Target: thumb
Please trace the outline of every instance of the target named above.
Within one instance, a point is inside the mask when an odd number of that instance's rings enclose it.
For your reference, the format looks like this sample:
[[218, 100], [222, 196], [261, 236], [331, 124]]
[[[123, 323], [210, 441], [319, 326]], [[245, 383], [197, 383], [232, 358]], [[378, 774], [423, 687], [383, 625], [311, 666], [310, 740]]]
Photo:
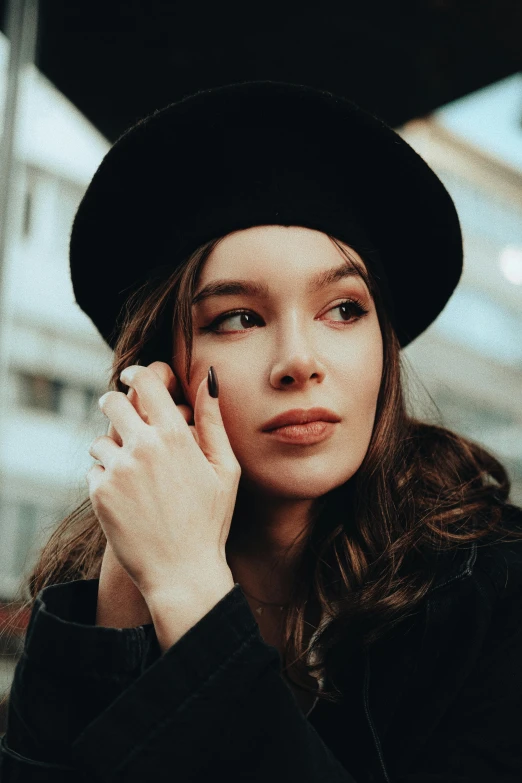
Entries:
[[[194, 405], [194, 424], [198, 437], [198, 444], [208, 460], [216, 469], [223, 468], [228, 470], [237, 468], [238, 463], [231, 446], [223, 422], [218, 397], [212, 397], [209, 392], [207, 376], [201, 382], [197, 390]], [[218, 375], [213, 367], [215, 379]]]

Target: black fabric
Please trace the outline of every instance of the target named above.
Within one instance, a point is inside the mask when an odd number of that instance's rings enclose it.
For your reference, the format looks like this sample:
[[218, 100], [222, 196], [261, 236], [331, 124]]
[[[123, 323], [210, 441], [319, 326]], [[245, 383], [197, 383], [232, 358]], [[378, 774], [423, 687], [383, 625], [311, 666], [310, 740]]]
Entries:
[[[78, 781], [183, 783], [225, 779], [231, 783], [298, 780], [302, 783], [519, 783], [522, 775], [522, 543], [508, 539], [473, 543], [439, 558], [439, 573], [420, 611], [345, 670], [342, 680], [343, 701], [339, 704], [320, 702], [305, 717], [281, 675], [278, 651], [263, 641], [239, 583], [161, 657], [152, 624], [124, 630], [95, 627], [97, 579], [49, 586], [38, 595], [29, 624], [23, 656], [17, 665], [10, 697], [7, 730], [0, 747], [0, 778], [3, 783], [72, 783]], [[522, 530], [522, 510], [509, 506], [505, 515], [515, 529]]]
[[330, 234], [355, 247], [376, 277], [403, 347], [428, 327], [445, 306], [462, 272], [462, 239], [458, 217], [451, 197], [430, 167], [397, 133], [350, 101], [309, 87], [264, 81], [242, 83], [202, 91], [149, 116], [127, 131], [107, 153], [87, 190], [75, 217], [70, 244], [70, 268], [75, 299], [110, 346], [114, 347], [125, 301], [142, 281], [171, 272], [198, 246], [214, 238], [256, 225], [298, 225]]

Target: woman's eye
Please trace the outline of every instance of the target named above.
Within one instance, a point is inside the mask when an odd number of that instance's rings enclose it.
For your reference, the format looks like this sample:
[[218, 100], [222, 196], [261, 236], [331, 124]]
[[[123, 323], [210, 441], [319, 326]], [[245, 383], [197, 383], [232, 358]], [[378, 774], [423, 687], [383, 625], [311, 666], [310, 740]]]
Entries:
[[[254, 314], [248, 311], [234, 311], [236, 312], [226, 313], [219, 316], [207, 326], [201, 327], [200, 332], [209, 332], [225, 334], [236, 331], [244, 331], [256, 325], [261, 319]], [[340, 322], [349, 324], [365, 315], [369, 312], [362, 302], [358, 300], [345, 300], [331, 308], [327, 312], [339, 310], [341, 315]], [[220, 328], [224, 323], [236, 321], [235, 325], [232, 323], [230, 328], [225, 330]]]
[[340, 310], [342, 314], [347, 316], [350, 320], [354, 318], [357, 319], [368, 313], [368, 310], [360, 300], [346, 300], [331, 308], [329, 312], [336, 310]]
[[[237, 312], [225, 314], [217, 317], [210, 325], [203, 327], [203, 331], [210, 332], [224, 333], [227, 331], [243, 331], [240, 326], [252, 326], [256, 318], [252, 313], [245, 311], [237, 311]], [[226, 322], [236, 320], [236, 325], [234, 325], [228, 330], [224, 330], [217, 328]]]

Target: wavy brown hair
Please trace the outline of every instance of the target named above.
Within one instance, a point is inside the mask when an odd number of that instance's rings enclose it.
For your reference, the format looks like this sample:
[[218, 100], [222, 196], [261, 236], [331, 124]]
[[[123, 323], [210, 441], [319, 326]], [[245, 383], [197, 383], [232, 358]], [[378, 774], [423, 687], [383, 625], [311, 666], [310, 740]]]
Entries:
[[[383, 338], [384, 364], [372, 436], [363, 462], [352, 479], [317, 500], [310, 525], [301, 533], [297, 571], [283, 619], [283, 672], [288, 678], [291, 665], [294, 684], [308, 691], [307, 676], [325, 676], [332, 689], [324, 687], [318, 698], [337, 702], [342, 694], [336, 683], [336, 654], [342, 647], [342, 665], [346, 667], [349, 657], [364, 651], [417, 612], [436, 575], [424, 555], [471, 542], [494, 532], [501, 534], [514, 532], [502, 527], [503, 511], [509, 504], [510, 481], [501, 463], [479, 445], [443, 427], [417, 420], [407, 412], [403, 391], [400, 347], [374, 276], [354, 262], [348, 249], [330, 237], [366, 282], [375, 303]], [[147, 365], [156, 360], [172, 363], [174, 334], [179, 328], [187, 346], [186, 376], [189, 381], [192, 352], [192, 302], [199, 274], [219, 238], [200, 246], [170, 277], [152, 277], [128, 298], [115, 348], [109, 390], [127, 391], [119, 379], [122, 369], [133, 364]], [[20, 611], [31, 610], [37, 595], [47, 585], [81, 579], [99, 578], [106, 539], [88, 498], [55, 528], [21, 589], [31, 596]], [[324, 620], [314, 640], [309, 641], [309, 607], [317, 607]], [[364, 248], [355, 248], [364, 261]]]

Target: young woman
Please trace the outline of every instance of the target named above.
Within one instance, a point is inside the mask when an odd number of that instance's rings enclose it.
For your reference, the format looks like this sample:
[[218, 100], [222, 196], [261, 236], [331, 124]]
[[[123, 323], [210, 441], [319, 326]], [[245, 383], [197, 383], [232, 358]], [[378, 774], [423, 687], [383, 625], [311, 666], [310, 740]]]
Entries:
[[522, 774], [522, 512], [509, 502], [509, 480], [501, 464], [476, 443], [408, 415], [402, 391], [400, 350], [434, 322], [457, 284], [463, 263], [459, 222], [450, 196], [424, 161], [393, 131], [346, 100], [310, 88], [256, 81], [205, 91], [172, 105], [139, 123], [117, 142], [102, 162], [77, 212], [71, 239], [71, 273], [76, 299], [114, 351], [113, 375], [99, 405], [109, 421], [108, 434], [92, 441], [87, 500], [55, 529], [28, 583], [33, 609], [10, 695], [7, 731], [1, 745], [2, 781], [259, 781], [341, 782], [520, 781]]

